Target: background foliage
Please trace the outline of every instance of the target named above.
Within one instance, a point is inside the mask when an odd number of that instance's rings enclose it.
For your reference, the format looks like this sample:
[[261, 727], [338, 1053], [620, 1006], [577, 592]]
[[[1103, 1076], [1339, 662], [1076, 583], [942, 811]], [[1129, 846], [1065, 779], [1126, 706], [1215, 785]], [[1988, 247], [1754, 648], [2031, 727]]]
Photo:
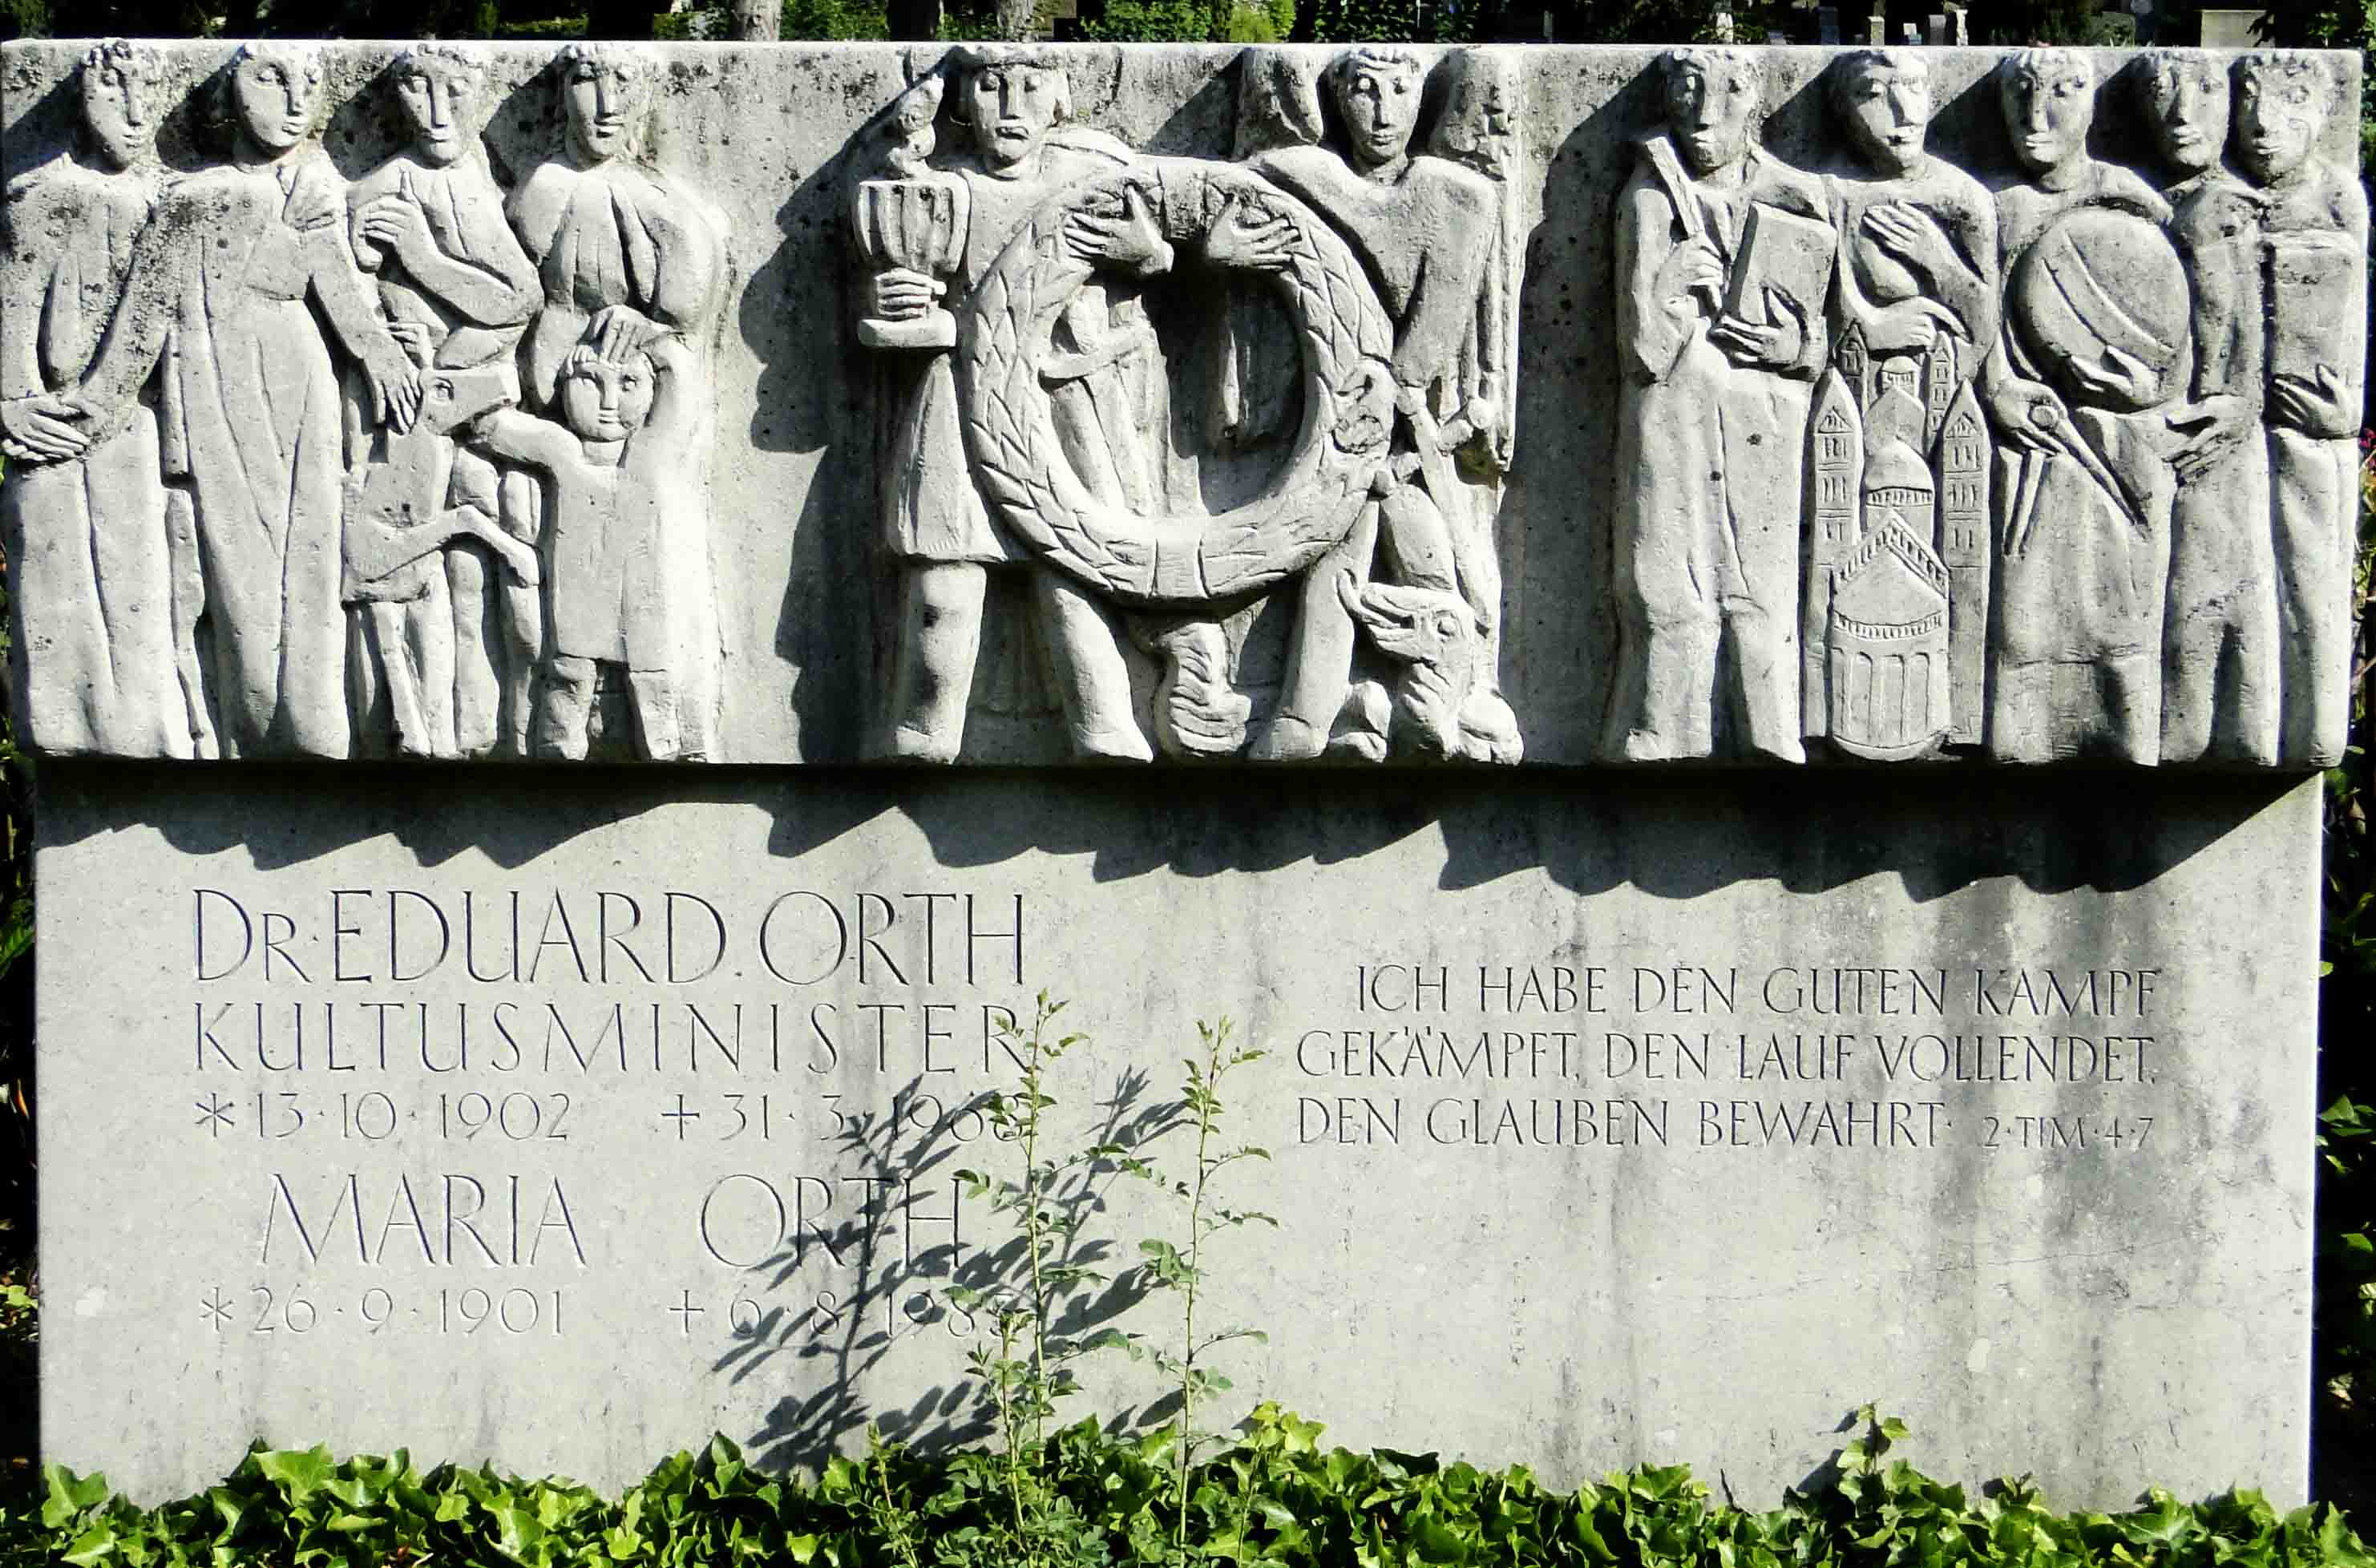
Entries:
[[[1665, 42], [1713, 39], [1722, 14], [1742, 41], [1762, 41], [1772, 29], [1797, 42], [1812, 42], [1812, 12], [1790, 0], [1082, 0], [1076, 29], [1065, 23], [1066, 35], [1104, 42], [1472, 42], [1507, 39], [1580, 42]], [[523, 38], [564, 36], [728, 37], [730, 8], [722, 0], [0, 0], [0, 37], [62, 35]], [[1967, 8], [1974, 43], [2110, 43], [2133, 40], [2126, 6], [2103, 0], [1978, 0]], [[2361, 49], [2370, 34], [2370, 0], [2280, 0], [2270, 9], [2271, 39], [2279, 43]], [[890, 37], [885, 0], [782, 0], [781, 38], [821, 41]], [[994, 30], [995, 0], [942, 0], [942, 37], [982, 37]], [[2194, 36], [2195, 0], [2157, 0], [2161, 42], [2189, 42]], [[1920, 26], [1939, 0], [1872, 0], [1885, 8], [1892, 39], [1907, 22]], [[1849, 1], [1839, 6], [1843, 34], [1851, 42], [1864, 37], [1864, 8]], [[1042, 25], [1055, 15], [1055, 0], [1041, 0]]]

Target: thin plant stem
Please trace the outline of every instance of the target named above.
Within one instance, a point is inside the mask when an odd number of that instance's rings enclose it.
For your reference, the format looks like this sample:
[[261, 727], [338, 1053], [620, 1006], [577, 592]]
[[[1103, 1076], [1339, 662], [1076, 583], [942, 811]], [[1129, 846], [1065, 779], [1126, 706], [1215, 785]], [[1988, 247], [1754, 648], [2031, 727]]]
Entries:
[[1193, 1459], [1196, 1347], [1194, 1325], [1202, 1233], [1202, 1206], [1208, 1173], [1207, 1161], [1221, 1046], [1227, 1031], [1227, 1024], [1206, 1034], [1206, 1056], [1204, 1089], [1197, 1107], [1198, 1137], [1190, 1209], [1189, 1255], [1183, 1291], [1183, 1349], [1176, 1508], [1176, 1543], [1184, 1553], [1189, 1479]]
[[1023, 1132], [1026, 1191], [1025, 1219], [1028, 1260], [1031, 1285], [1033, 1398], [1030, 1408], [1035, 1450], [1044, 1440], [1043, 1408], [1045, 1384], [1044, 1355], [1047, 1318], [1046, 1300], [1041, 1277], [1040, 1192], [1041, 1176], [1036, 1158], [1040, 1118], [1040, 1063], [1046, 1021], [1044, 1009], [1036, 1022], [1029, 1046], [1025, 1076], [1026, 1101]]

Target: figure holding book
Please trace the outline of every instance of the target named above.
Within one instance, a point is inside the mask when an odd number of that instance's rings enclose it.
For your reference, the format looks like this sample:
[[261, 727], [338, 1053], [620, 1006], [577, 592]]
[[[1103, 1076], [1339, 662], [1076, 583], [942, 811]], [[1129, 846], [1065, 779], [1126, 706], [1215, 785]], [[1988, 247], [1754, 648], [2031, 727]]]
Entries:
[[1622, 369], [1614, 565], [1622, 640], [1603, 750], [1631, 761], [1710, 755], [1723, 730], [1735, 748], [1801, 762], [1798, 636], [1802, 483], [1811, 385], [1828, 356], [1825, 310], [1835, 247], [1821, 181], [1757, 147], [1753, 126], [1762, 87], [1754, 56], [1733, 49], [1680, 49], [1664, 57], [1668, 127], [1643, 140], [1616, 213], [1617, 308]]

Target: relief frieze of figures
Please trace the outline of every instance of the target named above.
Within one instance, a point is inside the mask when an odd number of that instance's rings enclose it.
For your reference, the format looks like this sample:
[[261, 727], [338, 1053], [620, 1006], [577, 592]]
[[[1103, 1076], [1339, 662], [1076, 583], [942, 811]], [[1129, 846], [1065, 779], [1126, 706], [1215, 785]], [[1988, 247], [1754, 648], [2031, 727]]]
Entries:
[[153, 156], [162, 72], [151, 49], [120, 41], [93, 47], [79, 66], [85, 143], [10, 183], [5, 295], [6, 381], [0, 416], [23, 714], [41, 748], [132, 756], [586, 755], [596, 681], [605, 666], [625, 690], [641, 755], [702, 758], [712, 746], [720, 659], [702, 478], [715, 422], [702, 360], [726, 284], [721, 225], [700, 197], [640, 160], [652, 66], [625, 49], [573, 45], [551, 65], [566, 127], [559, 143], [508, 192], [498, 185], [477, 134], [486, 68], [468, 49], [427, 43], [403, 53], [379, 83], [410, 138], [357, 180], [343, 179], [322, 148], [322, 53], [304, 44], [248, 43], [205, 89], [217, 160], [167, 177]]
[[[769, 421], [730, 370], [776, 239], [654, 145], [705, 71], [664, 47], [576, 43], [540, 56], [423, 42], [359, 77], [328, 70], [336, 45], [250, 42], [192, 84], [161, 45], [92, 44], [65, 79], [73, 137], [9, 179], [0, 321], [2, 487], [22, 731], [43, 752], [123, 756], [784, 760], [728, 719], [791, 703], [792, 672], [746, 643], [747, 540], [800, 562], [798, 529], [841, 529], [873, 653], [843, 660], [835, 754], [916, 765], [973, 760], [984, 731], [1027, 731], [1082, 761], [1759, 762], [2079, 759], [2311, 769], [2337, 760], [2347, 723], [2368, 300], [2368, 202], [2328, 130], [2355, 87], [2337, 55], [2020, 50], [1957, 77], [1962, 125], [1943, 150], [1942, 51], [1835, 51], [1801, 86], [1821, 134], [1774, 141], [1774, 56], [1728, 46], [1639, 54], [1622, 126], [1578, 132], [1535, 111], [1523, 49], [1208, 50], [1216, 109], [1185, 131], [1125, 139], [1085, 110], [1109, 52], [993, 43], [897, 54], [846, 140], [799, 175], [826, 205], [840, 320], [801, 324], [808, 378], [856, 410], [838, 448], [865, 478], [864, 505], [748, 506], [721, 478]], [[1535, 305], [1545, 246], [1593, 248], [1592, 356], [1552, 394], [1537, 391], [1562, 315]], [[1520, 661], [1562, 636], [1594, 648], [1589, 719], [1550, 746]], [[1545, 196], [1546, 170], [1575, 135], [1608, 140], [1592, 199]], [[389, 126], [384, 157], [336, 142], [334, 79]], [[489, 119], [525, 95], [541, 106], [493, 153]], [[1593, 425], [1604, 443], [1517, 439], [1547, 425]], [[1527, 597], [1527, 577], [1560, 562], [1564, 593]]]

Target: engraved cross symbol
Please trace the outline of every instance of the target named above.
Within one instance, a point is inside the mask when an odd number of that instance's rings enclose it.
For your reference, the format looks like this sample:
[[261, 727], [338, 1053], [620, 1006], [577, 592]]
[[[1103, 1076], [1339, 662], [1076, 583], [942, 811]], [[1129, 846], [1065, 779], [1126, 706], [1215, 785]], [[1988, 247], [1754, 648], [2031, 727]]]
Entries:
[[691, 1319], [696, 1315], [706, 1315], [707, 1308], [693, 1305], [689, 1290], [681, 1290], [681, 1304], [665, 1309], [680, 1315], [682, 1333], [689, 1338], [691, 1331]]
[[195, 1124], [205, 1128], [212, 1135], [219, 1136], [222, 1131], [233, 1124], [230, 1112], [233, 1103], [210, 1090], [205, 1102], [194, 1102], [194, 1106], [200, 1113]]
[[231, 1316], [229, 1301], [223, 1296], [219, 1288], [211, 1288], [202, 1302], [202, 1314], [214, 1333], [220, 1334]]
[[702, 1113], [698, 1111], [690, 1111], [685, 1109], [685, 1096], [681, 1092], [676, 1095], [676, 1110], [662, 1112], [663, 1117], [674, 1121], [677, 1137], [682, 1141], [685, 1134], [685, 1125], [688, 1121], [698, 1121]]

